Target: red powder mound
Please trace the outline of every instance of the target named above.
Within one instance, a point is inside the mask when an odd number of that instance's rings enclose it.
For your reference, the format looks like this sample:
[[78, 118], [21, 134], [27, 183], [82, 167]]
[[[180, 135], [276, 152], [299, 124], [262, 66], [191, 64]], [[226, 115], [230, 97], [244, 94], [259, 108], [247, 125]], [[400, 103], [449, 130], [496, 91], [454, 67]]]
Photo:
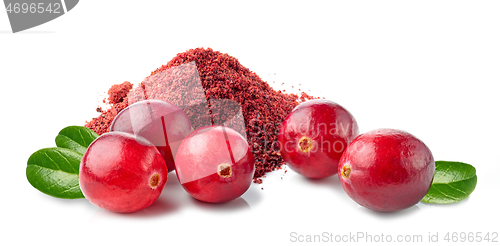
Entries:
[[[243, 114], [248, 142], [256, 160], [255, 167], [254, 182], [261, 183], [260, 177], [273, 170], [280, 169], [284, 162], [279, 152], [278, 133], [282, 122], [295, 106], [306, 100], [315, 98], [302, 92], [300, 96], [293, 94], [287, 94], [275, 90], [253, 72], [242, 66], [236, 58], [211, 49], [196, 48], [179, 54], [166, 64], [157, 69], [141, 83], [140, 87], [131, 91], [132, 86], [128, 81], [120, 85], [115, 85], [110, 88], [108, 102], [112, 108], [101, 113], [99, 117], [93, 119], [85, 125], [100, 135], [108, 131], [110, 125], [116, 114], [131, 103], [137, 101], [150, 98], [161, 99], [176, 104], [184, 95], [179, 95], [166, 88], [152, 92], [147, 92], [146, 88], [158, 88], [165, 86], [175, 87], [176, 83], [166, 84], [159, 84], [154, 76], [183, 64], [194, 62], [200, 78], [204, 93], [209, 105], [212, 99], [230, 99], [239, 103]], [[197, 112], [186, 112], [189, 116]], [[127, 94], [130, 90], [130, 98], [127, 98]], [[212, 123], [214, 116], [211, 110]]]

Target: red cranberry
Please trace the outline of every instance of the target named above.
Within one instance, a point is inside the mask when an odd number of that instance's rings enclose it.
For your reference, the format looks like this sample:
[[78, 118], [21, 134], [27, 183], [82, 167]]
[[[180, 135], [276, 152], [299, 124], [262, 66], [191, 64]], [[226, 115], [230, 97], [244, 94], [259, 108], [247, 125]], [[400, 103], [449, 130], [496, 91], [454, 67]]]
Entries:
[[116, 131], [125, 132], [141, 136], [149, 140], [157, 147], [167, 164], [168, 171], [174, 170], [174, 157], [181, 142], [192, 130], [190, 121], [185, 112], [178, 107], [170, 103], [161, 100], [149, 99], [132, 104], [120, 112], [113, 121], [110, 127], [110, 131]]
[[369, 209], [387, 212], [396, 211], [410, 207], [417, 203], [425, 196], [429, 189], [434, 175], [435, 165], [431, 152], [424, 143], [412, 135], [404, 131], [389, 129], [380, 129], [359, 135], [348, 147], [341, 158], [338, 169], [340, 181], [343, 188], [350, 197], [359, 204]]
[[219, 126], [207, 126], [199, 129], [191, 133], [181, 144], [176, 156], [176, 174], [183, 188], [193, 197], [201, 201], [213, 203], [220, 203], [229, 201], [239, 197], [250, 187], [253, 178], [254, 170], [254, 158], [245, 139], [238, 133], [230, 128]]
[[282, 124], [279, 135], [279, 141], [281, 148], [281, 153], [288, 166], [297, 173], [309, 178], [323, 178], [336, 174], [338, 169], [338, 164], [342, 154], [347, 146], [358, 134], [358, 126], [356, 121], [352, 115], [341, 106], [333, 102], [326, 100], [312, 100], [300, 104], [289, 114]]
[[150, 206], [159, 196], [165, 185], [167, 178], [167, 168], [162, 156], [151, 142], [141, 137], [121, 132], [110, 132], [102, 135], [92, 142], [85, 153], [80, 164], [79, 181], [81, 189], [85, 197], [93, 204], [110, 211], [127, 213], [137, 211]]

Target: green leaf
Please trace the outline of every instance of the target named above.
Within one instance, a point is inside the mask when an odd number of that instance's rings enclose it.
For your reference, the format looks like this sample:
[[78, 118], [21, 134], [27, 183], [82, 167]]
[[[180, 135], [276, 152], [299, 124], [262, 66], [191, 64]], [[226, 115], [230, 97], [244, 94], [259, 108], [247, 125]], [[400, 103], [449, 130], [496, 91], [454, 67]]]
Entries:
[[458, 202], [466, 198], [474, 191], [477, 182], [476, 169], [471, 165], [464, 163], [458, 162], [436, 161], [436, 167], [433, 181], [430, 189], [422, 201], [428, 203], [435, 203], [446, 204]]
[[52, 148], [46, 148], [37, 151], [30, 156], [28, 160], [28, 165], [26, 169], [26, 176], [31, 185], [45, 194], [56, 197], [69, 199], [84, 198], [84, 197], [79, 185], [79, 167], [83, 155], [77, 152], [68, 149], [57, 147]]
[[56, 146], [73, 150], [79, 153], [84, 154], [89, 145], [96, 139], [99, 135], [90, 129], [85, 127], [79, 126], [68, 126], [60, 131], [58, 135], [55, 140]]

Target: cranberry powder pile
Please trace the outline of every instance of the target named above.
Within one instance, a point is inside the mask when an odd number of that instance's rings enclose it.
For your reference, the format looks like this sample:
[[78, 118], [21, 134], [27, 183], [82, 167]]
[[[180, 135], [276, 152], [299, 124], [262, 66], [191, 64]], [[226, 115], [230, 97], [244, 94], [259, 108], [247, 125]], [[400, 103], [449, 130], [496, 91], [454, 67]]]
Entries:
[[[315, 98], [302, 92], [300, 96], [293, 94], [287, 94], [275, 90], [266, 82], [253, 72], [241, 65], [237, 59], [226, 54], [211, 49], [196, 48], [179, 54], [166, 64], [157, 69], [136, 88], [132, 89], [132, 84], [128, 82], [113, 86], [108, 90], [109, 97], [106, 103], [110, 105], [110, 109], [106, 110], [100, 108], [96, 110], [102, 114], [84, 125], [93, 130], [99, 135], [108, 132], [112, 121], [121, 110], [134, 102], [146, 99], [161, 99], [172, 103], [182, 108], [188, 116], [194, 116], [196, 108], [185, 108], [181, 106], [181, 98], [187, 95], [179, 95], [174, 88], [178, 87], [172, 74], [171, 83], [159, 85], [154, 75], [159, 75], [163, 72], [188, 63], [196, 64], [196, 76], [202, 85], [199, 94], [204, 95], [208, 103], [207, 107], [212, 110], [214, 99], [230, 99], [239, 103], [245, 124], [243, 131], [246, 131], [247, 140], [255, 159], [255, 165], [254, 182], [261, 183], [261, 178], [267, 173], [281, 168], [284, 162], [280, 154], [278, 140], [278, 133], [283, 121], [292, 110], [301, 102]], [[145, 88], [157, 88], [154, 92], [147, 93]], [[211, 111], [210, 115], [212, 124], [214, 124], [214, 116]], [[198, 123], [196, 118], [191, 118], [194, 126]]]

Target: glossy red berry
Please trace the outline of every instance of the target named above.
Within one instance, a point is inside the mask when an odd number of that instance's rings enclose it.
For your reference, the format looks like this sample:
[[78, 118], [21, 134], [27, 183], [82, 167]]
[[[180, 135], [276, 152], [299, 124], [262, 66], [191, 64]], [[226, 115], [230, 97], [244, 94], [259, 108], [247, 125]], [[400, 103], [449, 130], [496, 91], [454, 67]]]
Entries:
[[125, 132], [141, 136], [149, 140], [158, 148], [166, 163], [169, 171], [174, 171], [174, 157], [181, 142], [192, 130], [190, 120], [183, 110], [173, 104], [161, 100], [149, 99], [132, 104], [120, 112], [113, 121], [110, 127], [110, 131], [116, 131]]
[[283, 158], [291, 169], [304, 176], [310, 178], [323, 178], [336, 174], [338, 169], [338, 164], [342, 154], [347, 146], [358, 134], [358, 126], [356, 120], [348, 111], [338, 104], [327, 100], [312, 100], [299, 104], [287, 117], [283, 123], [279, 133], [279, 141]]
[[153, 144], [144, 138], [121, 132], [110, 132], [102, 135], [92, 142], [85, 153], [80, 164], [79, 179], [80, 187], [86, 199], [95, 205], [110, 211], [126, 213], [140, 210], [148, 207], [156, 201], [163, 189], [167, 179], [167, 168], [164, 159]]
[[253, 180], [254, 168], [254, 158], [245, 139], [238, 133], [230, 128], [219, 126], [207, 126], [199, 129], [193, 132], [184, 139], [180, 146], [176, 156], [176, 174], [183, 188], [193, 197], [201, 201], [213, 203], [220, 203], [230, 201], [241, 196], [250, 186]]
[[357, 203], [372, 210], [388, 212], [400, 210], [413, 206], [425, 196], [429, 189], [434, 175], [435, 165], [431, 151], [423, 142], [407, 132], [390, 129], [380, 129], [361, 134], [348, 146], [341, 159], [338, 169], [340, 181], [345, 192]]

